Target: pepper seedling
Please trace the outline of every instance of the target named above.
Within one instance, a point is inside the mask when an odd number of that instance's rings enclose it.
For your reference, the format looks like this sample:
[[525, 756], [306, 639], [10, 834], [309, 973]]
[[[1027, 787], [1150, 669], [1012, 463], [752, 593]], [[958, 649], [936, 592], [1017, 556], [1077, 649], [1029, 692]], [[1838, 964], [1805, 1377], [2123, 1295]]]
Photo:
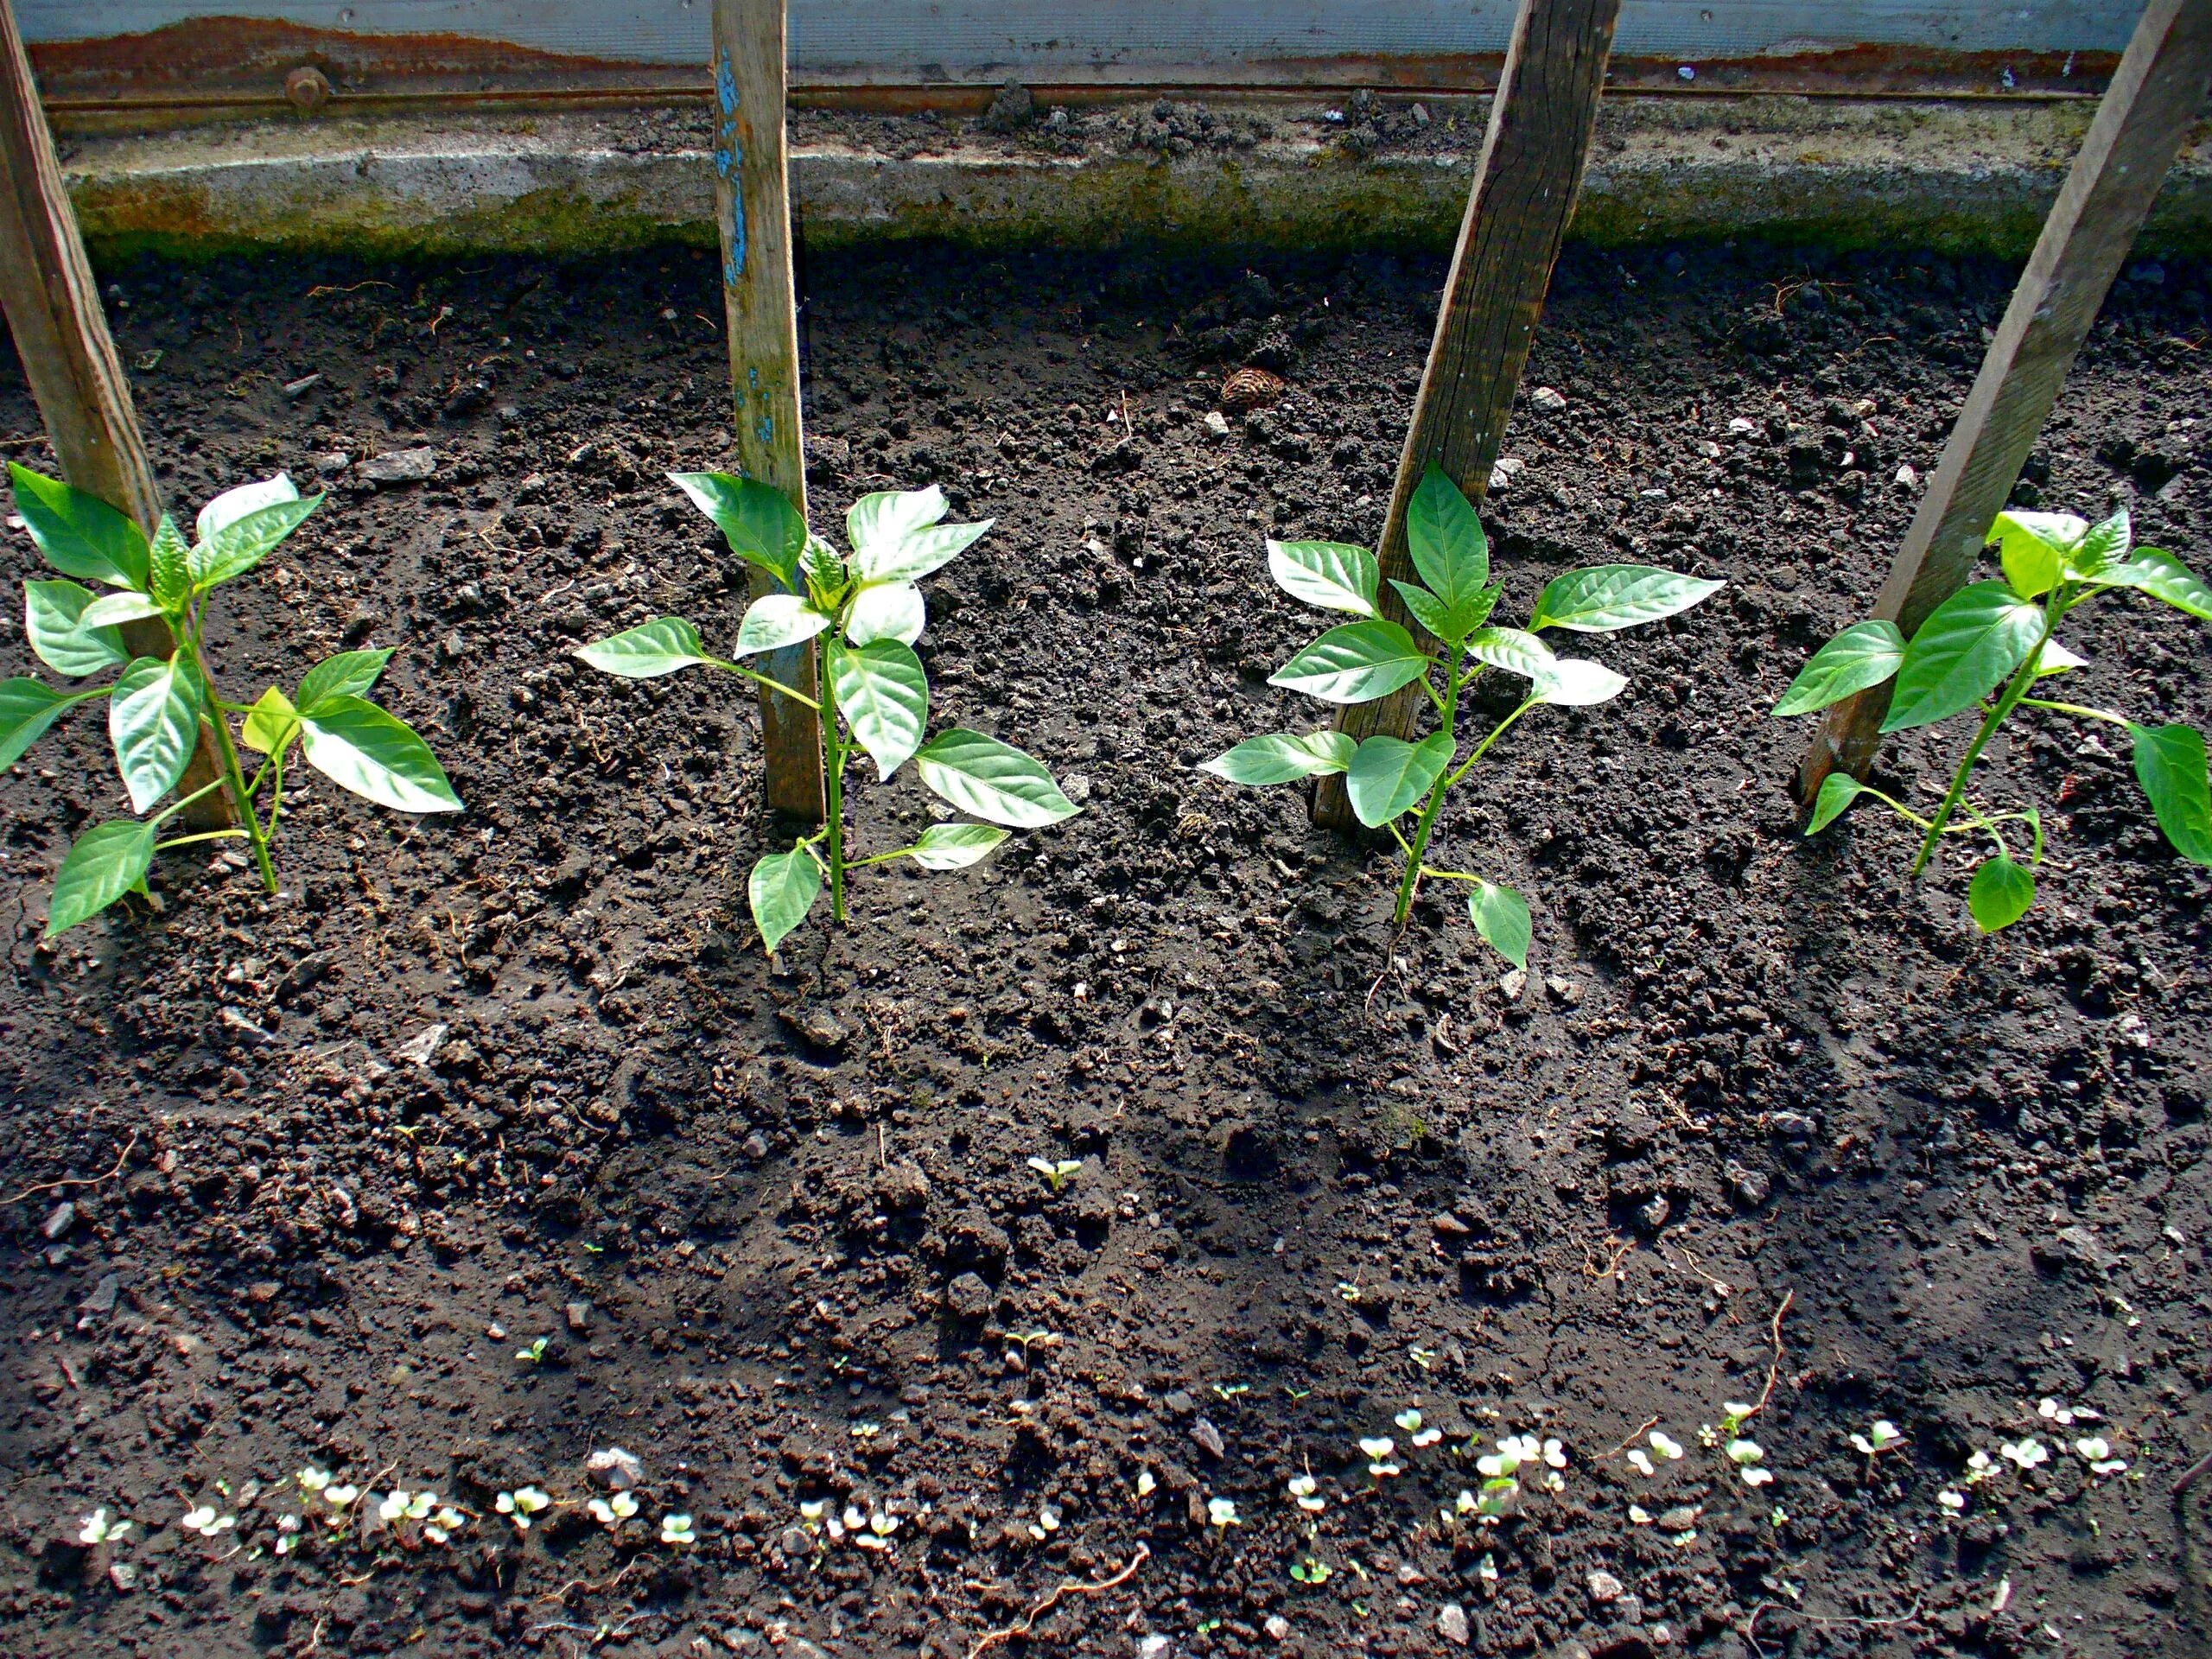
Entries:
[[[741, 622], [732, 656], [741, 658], [800, 646], [814, 653], [819, 701], [753, 669], [709, 653], [693, 623], [665, 616], [577, 649], [588, 664], [625, 678], [649, 679], [700, 665], [742, 675], [817, 711], [823, 738], [825, 820], [820, 830], [756, 861], [747, 884], [752, 916], [770, 952], [807, 918], [827, 881], [834, 920], [845, 922], [847, 872], [905, 857], [933, 872], [976, 864], [1016, 829], [1047, 828], [1077, 813], [1043, 766], [1021, 750], [982, 733], [955, 727], [924, 742], [931, 693], [915, 645], [927, 623], [920, 579], [946, 565], [992, 527], [992, 522], [944, 524], [948, 505], [939, 488], [866, 494], [849, 512], [849, 558], [812, 533], [788, 497], [760, 481], [715, 474], [670, 474], [671, 480], [721, 528], [733, 553], [772, 576], [779, 589], [755, 598]], [[922, 783], [953, 807], [989, 822], [934, 823], [911, 844], [861, 858], [849, 856], [844, 779], [855, 753], [866, 752], [887, 782], [911, 760]]]
[[[1435, 709], [1439, 728], [1416, 743], [1382, 734], [1356, 741], [1348, 733], [1273, 734], [1248, 739], [1202, 767], [1236, 785], [1268, 785], [1343, 773], [1353, 812], [1366, 827], [1388, 829], [1405, 855], [1393, 923], [1403, 926], [1423, 878], [1467, 883], [1469, 914], [1481, 938], [1517, 967], [1524, 969], [1532, 934], [1529, 909], [1520, 893], [1479, 875], [1432, 868], [1424, 861], [1445, 797], [1522, 717], [1538, 706], [1586, 707], [1615, 697], [1629, 682], [1596, 661], [1557, 656], [1539, 635], [1546, 629], [1604, 633], [1676, 614], [1703, 601], [1724, 584], [1643, 565], [1607, 565], [1568, 571], [1541, 593], [1525, 629], [1488, 625], [1504, 584], [1491, 582], [1488, 541], [1472, 505], [1444, 473], [1432, 465], [1414, 493], [1405, 523], [1408, 550], [1421, 582], [1392, 582], [1408, 612], [1433, 641], [1433, 647], [1380, 612], [1380, 563], [1368, 549], [1329, 541], [1268, 542], [1268, 570], [1283, 590], [1310, 606], [1359, 618], [1327, 632], [1288, 660], [1269, 682], [1337, 705], [1364, 704], [1418, 683]], [[1467, 690], [1490, 667], [1529, 680], [1529, 691], [1461, 760], [1459, 721]], [[1399, 829], [1399, 819], [1417, 811], [1410, 837]]]
[[[144, 817], [103, 822], [76, 839], [57, 874], [44, 934], [49, 939], [136, 892], [143, 895], [155, 853], [230, 836], [246, 839], [266, 892], [278, 891], [271, 849], [283, 816], [287, 755], [296, 741], [308, 764], [345, 789], [397, 810], [422, 814], [460, 810], [461, 804], [427, 743], [410, 727], [367, 697], [393, 652], [389, 649], [341, 652], [309, 669], [290, 697], [272, 685], [251, 705], [226, 702], [218, 690], [205, 653], [207, 601], [215, 588], [255, 569], [324, 499], [302, 496], [284, 474], [219, 494], [199, 512], [191, 544], [166, 515], [149, 542], [132, 519], [96, 497], [10, 462], [13, 504], [45, 560], [65, 575], [118, 590], [101, 596], [73, 579], [26, 582], [27, 629], [33, 651], [54, 671], [76, 679], [120, 668], [112, 683], [67, 693], [27, 676], [0, 682], [0, 769], [15, 763], [62, 714], [77, 704], [107, 697], [111, 742], [134, 813], [146, 814], [181, 782], [204, 726], [213, 732], [221, 764], [217, 779]], [[162, 824], [194, 801], [220, 789], [228, 795], [237, 826], [161, 840]], [[175, 643], [166, 658], [131, 656], [120, 627], [151, 617], [165, 621]], [[238, 755], [241, 745], [265, 757], [249, 782]]]
[[[1985, 836], [1993, 851], [1976, 868], [1968, 887], [1968, 912], [1981, 931], [1993, 933], [2018, 921], [2032, 905], [2044, 849], [2044, 829], [2035, 808], [1995, 813], [1975, 804], [1966, 793], [1974, 768], [2005, 721], [2021, 707], [2118, 725], [2130, 734], [2135, 773], [2165, 839], [2185, 860], [2212, 866], [2212, 800], [2203, 735], [2184, 724], [2145, 727], [2114, 711], [2029, 696], [2044, 678], [2087, 665], [2054, 637], [2061, 621], [2082, 605], [2116, 589], [2136, 589], [2199, 620], [2212, 620], [2212, 589], [2168, 551], [2134, 544], [2126, 509], [2094, 525], [2073, 515], [2009, 512], [1999, 514], [1986, 540], [1999, 544], [2002, 578], [1972, 582], [1934, 610], [1908, 643], [1894, 623], [1878, 620], [1856, 622], [1821, 648], [1805, 664], [1772, 712], [1784, 717], [1812, 713], [1893, 679], [1884, 734], [1931, 725], [1974, 709], [1983, 716], [1933, 815], [1925, 817], [1840, 770], [1823, 780], [1803, 832], [1809, 836], [1826, 828], [1862, 795], [1874, 798], [1923, 832], [1909, 874], [1917, 880], [1945, 835]], [[2014, 859], [2007, 823], [2024, 825], [2031, 843], [2025, 865]]]

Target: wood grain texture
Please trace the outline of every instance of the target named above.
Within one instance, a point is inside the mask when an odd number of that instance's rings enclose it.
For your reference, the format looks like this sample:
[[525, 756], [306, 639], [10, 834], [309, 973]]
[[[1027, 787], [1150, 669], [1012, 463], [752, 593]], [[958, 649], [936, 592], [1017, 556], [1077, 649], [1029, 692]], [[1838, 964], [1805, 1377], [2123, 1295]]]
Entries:
[[[106, 324], [10, 1], [0, 0], [0, 304], [66, 481], [126, 512], [150, 536], [162, 514], [161, 499], [137, 425], [130, 390]], [[175, 647], [166, 622], [149, 618], [123, 626], [124, 645], [136, 655], [167, 658]], [[219, 790], [186, 809], [182, 817], [194, 830], [224, 828], [233, 821], [226, 794]], [[204, 727], [181, 791], [190, 793], [220, 775], [213, 741]]]
[[[1619, 0], [1521, 0], [1397, 475], [1380, 548], [1385, 614], [1412, 626], [1390, 580], [1415, 580], [1404, 540], [1408, 504], [1430, 462], [1437, 463], [1480, 508], [1582, 176], [1619, 9]], [[1336, 727], [1358, 739], [1377, 733], [1407, 736], [1420, 694], [1410, 688], [1387, 699], [1340, 710]], [[1339, 830], [1355, 824], [1341, 776], [1321, 779], [1313, 798], [1313, 821]]]
[[[1895, 622], [1908, 637], [1970, 577], [1995, 517], [2003, 507], [2064, 379], [2145, 219], [2212, 81], [2212, 0], [2150, 0], [1995, 334], [1872, 614]], [[1827, 776], [1840, 769], [1863, 779], [1875, 757], [1892, 691], [1887, 682], [1829, 709], [1798, 769], [1801, 801], [1810, 804]]]
[[[713, 160], [726, 320], [732, 369], [736, 461], [740, 472], [779, 487], [805, 512], [806, 501], [785, 128], [785, 10], [784, 0], [714, 0], [712, 15], [716, 130]], [[821, 734], [813, 711], [765, 689], [760, 696], [767, 804], [771, 810], [813, 823], [823, 817]], [[817, 691], [811, 649], [796, 648], [766, 656], [762, 672], [810, 696]], [[766, 579], [755, 575], [754, 593], [766, 591]]]

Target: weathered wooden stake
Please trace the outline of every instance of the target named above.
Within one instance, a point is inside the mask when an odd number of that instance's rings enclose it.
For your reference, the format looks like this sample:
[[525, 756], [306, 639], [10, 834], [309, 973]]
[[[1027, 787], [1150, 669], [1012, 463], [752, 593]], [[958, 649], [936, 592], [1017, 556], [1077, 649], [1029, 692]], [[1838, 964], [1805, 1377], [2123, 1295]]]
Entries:
[[[804, 512], [806, 502], [785, 129], [785, 10], [784, 0], [714, 0], [715, 185], [722, 253], [721, 273], [734, 391], [734, 427], [739, 470], [784, 491]], [[823, 817], [821, 734], [814, 712], [764, 688], [760, 696], [767, 804], [772, 810], [812, 823]], [[811, 696], [816, 690], [811, 649], [800, 646], [767, 656], [763, 672]], [[754, 592], [763, 591], [768, 579], [756, 574]]]
[[[2212, 0], [2150, 0], [2022, 276], [1872, 614], [1912, 635], [1935, 609], [1965, 584], [2056, 395], [2212, 82]], [[1827, 776], [1840, 769], [1863, 779], [1878, 750], [1892, 688], [1886, 683], [1830, 708], [1796, 774], [1802, 799], [1809, 804]]]
[[[66, 480], [128, 513], [150, 537], [162, 514], [160, 496], [137, 424], [130, 393], [105, 321], [10, 0], [0, 0], [0, 304]], [[123, 626], [125, 644], [135, 655], [168, 658], [175, 645], [165, 623], [156, 617]], [[226, 791], [216, 791], [185, 810], [185, 820], [195, 830], [226, 827], [232, 818]], [[203, 725], [197, 750], [181, 787], [188, 794], [219, 776], [211, 737]]]
[[[1409, 499], [1432, 460], [1481, 506], [1583, 173], [1619, 8], [1619, 0], [1521, 0], [1379, 547], [1384, 613], [1420, 633], [1387, 581], [1414, 579], [1403, 532]], [[1410, 688], [1388, 699], [1340, 710], [1337, 728], [1361, 738], [1378, 733], [1408, 735], [1416, 698]], [[1312, 808], [1314, 822], [1341, 830], [1355, 823], [1341, 776], [1320, 779]]]

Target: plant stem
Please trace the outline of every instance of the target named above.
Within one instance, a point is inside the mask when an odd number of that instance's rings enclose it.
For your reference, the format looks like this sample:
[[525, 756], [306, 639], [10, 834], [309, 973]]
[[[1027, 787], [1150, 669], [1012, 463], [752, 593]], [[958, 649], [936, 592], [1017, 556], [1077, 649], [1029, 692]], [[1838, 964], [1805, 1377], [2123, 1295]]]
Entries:
[[838, 729], [837, 710], [833, 681], [824, 652], [817, 648], [817, 680], [820, 691], [819, 717], [824, 755], [825, 843], [830, 884], [833, 920], [842, 924], [848, 918], [845, 907], [842, 777], [845, 762], [845, 750]]
[[[243, 773], [238, 754], [227, 720], [219, 708], [211, 722], [218, 736], [225, 775], [235, 812], [250, 841], [265, 891], [273, 896], [279, 889], [269, 848]], [[219, 702], [194, 629], [190, 641], [194, 659], [212, 701]]]
[[[1417, 823], [1393, 915], [1394, 925], [1404, 926], [1421, 878], [1422, 861], [1444, 796], [1450, 780], [1440, 771]], [[1456, 744], [1456, 715], [1459, 686], [1457, 676], [1447, 666], [1444, 695], [1440, 703], [1441, 731]], [[1423, 685], [1429, 683], [1424, 675]]]
[[2071, 703], [2027, 697], [2020, 698], [2020, 706], [2045, 709], [2125, 726], [2131, 724], [2125, 717], [2108, 711]]
[[1947, 823], [1962, 798], [1972, 771], [1990, 740], [2035, 680], [2042, 650], [2054, 630], [2058, 609], [2055, 594], [2053, 603], [2047, 607], [2044, 626], [2039, 637], [2008, 683], [1963, 757], [1942, 803], [1933, 817], [1910, 868], [1910, 875], [1916, 880], [1922, 874]]

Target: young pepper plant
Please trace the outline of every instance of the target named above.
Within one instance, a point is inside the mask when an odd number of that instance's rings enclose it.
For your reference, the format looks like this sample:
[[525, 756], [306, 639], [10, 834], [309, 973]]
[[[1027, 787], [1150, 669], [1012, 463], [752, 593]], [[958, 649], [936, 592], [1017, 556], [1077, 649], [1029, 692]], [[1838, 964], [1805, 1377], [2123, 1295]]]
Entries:
[[[1033, 757], [989, 735], [955, 727], [924, 742], [929, 705], [928, 679], [913, 646], [926, 627], [925, 601], [917, 582], [950, 562], [992, 527], [992, 522], [943, 524], [948, 504], [938, 488], [865, 495], [849, 512], [849, 559], [809, 531], [799, 511], [783, 493], [760, 481], [714, 474], [670, 474], [671, 479], [720, 527], [734, 554], [772, 576], [779, 589], [755, 599], [743, 617], [730, 655], [743, 658], [801, 645], [815, 653], [819, 702], [755, 670], [708, 652], [693, 623], [666, 616], [582, 647], [575, 653], [592, 666], [627, 679], [653, 678], [696, 665], [725, 671], [762, 683], [818, 712], [823, 741], [825, 820], [819, 830], [756, 862], [748, 880], [749, 908], [770, 952], [806, 918], [827, 883], [835, 921], [846, 921], [846, 875], [854, 869], [907, 857], [931, 872], [976, 864], [1015, 829], [1046, 828], [1079, 811]], [[936, 823], [909, 845], [855, 859], [849, 854], [844, 774], [855, 752], [866, 752], [886, 782], [911, 760], [922, 783], [953, 807], [990, 822]]]
[[[1986, 837], [1991, 853], [1976, 867], [1968, 891], [1968, 911], [1981, 931], [1996, 931], [2018, 920], [2031, 906], [2045, 839], [2037, 810], [1993, 812], [1975, 804], [1967, 795], [1970, 776], [2005, 719], [2022, 708], [2116, 724], [2129, 733], [2136, 774], [2165, 838], [2183, 858], [2212, 866], [2212, 810], [2204, 737], [2187, 725], [2142, 726], [2113, 711], [2029, 696], [2043, 679], [2086, 664], [2054, 637], [2062, 620], [2078, 607], [2117, 588], [2138, 590], [2200, 620], [2212, 620], [2212, 589], [2167, 551], [2133, 545], [2130, 518], [2124, 509], [2095, 525], [2064, 513], [2000, 512], [1986, 539], [1999, 545], [2002, 578], [1971, 583], [1934, 610], [1909, 643], [1892, 621], [1867, 620], [1847, 627], [1808, 659], [1772, 712], [1784, 717], [1812, 713], [1894, 678], [1885, 734], [1931, 725], [1974, 709], [1983, 716], [1932, 817], [1924, 817], [1841, 771], [1825, 779], [1806, 825], [1808, 836], [1827, 828], [1861, 795], [1873, 797], [1923, 832], [1909, 874], [1917, 880], [1947, 834]], [[2014, 858], [2006, 823], [2023, 824], [2030, 844], [2025, 865]]]
[[[1268, 785], [1341, 772], [1354, 813], [1365, 826], [1388, 828], [1406, 856], [1393, 919], [1402, 927], [1423, 878], [1467, 883], [1469, 914], [1481, 938], [1518, 967], [1524, 967], [1532, 932], [1529, 909], [1520, 893], [1479, 875], [1432, 868], [1424, 861], [1445, 798], [1509, 729], [1537, 706], [1581, 707], [1607, 701], [1625, 688], [1627, 680], [1594, 660], [1556, 656], [1539, 634], [1550, 627], [1584, 634], [1611, 632], [1682, 613], [1724, 584], [1638, 564], [1591, 567], [1562, 574], [1542, 590], [1524, 629], [1488, 625], [1503, 584], [1491, 582], [1487, 540], [1474, 509], [1450, 478], [1432, 464], [1412, 497], [1406, 522], [1408, 550], [1421, 582], [1391, 582], [1408, 613], [1434, 642], [1433, 650], [1379, 611], [1379, 562], [1367, 549], [1328, 541], [1268, 542], [1270, 575], [1292, 596], [1323, 610], [1350, 613], [1361, 620], [1332, 628], [1284, 664], [1269, 682], [1337, 705], [1363, 704], [1417, 683], [1435, 709], [1438, 728], [1416, 743], [1380, 734], [1358, 741], [1337, 730], [1254, 736], [1202, 767], [1235, 784]], [[1491, 668], [1528, 680], [1527, 694], [1462, 756], [1459, 724], [1468, 688]], [[1410, 837], [1398, 824], [1414, 812]]]
[[[297, 741], [307, 763], [344, 788], [393, 810], [418, 813], [460, 810], [461, 804], [428, 745], [409, 726], [366, 698], [392, 653], [389, 649], [341, 652], [309, 669], [292, 697], [272, 685], [251, 706], [226, 702], [218, 690], [206, 656], [207, 603], [214, 588], [252, 570], [316, 508], [322, 496], [302, 497], [285, 474], [225, 492], [200, 510], [191, 544], [166, 515], [149, 542], [132, 519], [99, 499], [11, 462], [10, 474], [15, 506], [48, 563], [65, 575], [119, 590], [100, 596], [74, 579], [26, 582], [26, 626], [32, 649], [50, 669], [73, 679], [121, 669], [112, 683], [67, 693], [27, 676], [0, 682], [0, 768], [11, 765], [70, 707], [107, 697], [111, 742], [134, 813], [147, 814], [181, 782], [204, 727], [214, 734], [220, 763], [217, 779], [146, 817], [105, 821], [79, 836], [62, 861], [49, 906], [46, 938], [78, 925], [145, 885], [156, 852], [232, 836], [246, 840], [266, 892], [278, 891], [271, 847], [280, 826], [288, 752]], [[228, 794], [237, 826], [161, 840], [161, 826], [191, 802], [220, 789]], [[148, 617], [165, 621], [175, 645], [167, 658], [133, 657], [122, 640], [121, 626]], [[241, 744], [265, 757], [249, 781], [238, 754]]]

